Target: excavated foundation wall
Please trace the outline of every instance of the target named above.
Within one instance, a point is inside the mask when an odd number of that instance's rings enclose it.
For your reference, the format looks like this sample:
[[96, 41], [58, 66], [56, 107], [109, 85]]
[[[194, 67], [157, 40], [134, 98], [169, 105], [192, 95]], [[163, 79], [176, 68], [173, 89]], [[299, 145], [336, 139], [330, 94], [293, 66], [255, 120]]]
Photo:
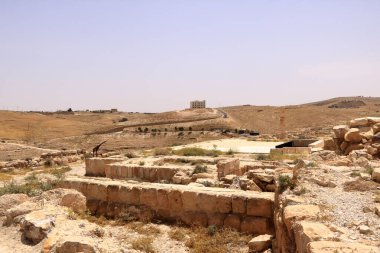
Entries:
[[95, 214], [110, 217], [122, 217], [127, 213], [138, 210], [138, 214], [143, 214], [143, 217], [155, 218], [171, 222], [179, 221], [189, 225], [199, 225], [203, 226], [214, 225], [221, 227], [229, 227], [244, 232], [255, 234], [274, 234], [273, 216], [274, 210], [274, 194], [266, 192], [247, 192], [228, 189], [201, 187], [191, 187], [180, 185], [157, 184], [151, 183], [142, 183], [136, 184], [99, 179], [82, 179], [75, 178], [69, 179], [62, 183], [62, 187], [66, 188], [75, 189], [83, 193], [87, 198], [87, 204], [90, 211]]
[[[96, 176], [105, 177], [113, 179], [117, 179], [136, 178], [147, 181], [151, 182], [155, 182], [163, 180], [170, 182], [172, 182], [173, 176], [181, 169], [177, 167], [151, 166], [143, 166], [127, 164], [123, 163], [124, 159], [112, 158], [91, 158], [86, 160], [86, 176]], [[184, 170], [189, 168], [183, 168]]]

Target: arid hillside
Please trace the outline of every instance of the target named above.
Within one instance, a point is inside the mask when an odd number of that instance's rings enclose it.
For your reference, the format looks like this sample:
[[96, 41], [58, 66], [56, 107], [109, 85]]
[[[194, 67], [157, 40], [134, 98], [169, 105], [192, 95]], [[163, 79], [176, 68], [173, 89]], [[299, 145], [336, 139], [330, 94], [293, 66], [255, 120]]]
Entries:
[[380, 116], [380, 98], [364, 97], [345, 97], [341, 98], [336, 98], [307, 104], [276, 107], [272, 106], [249, 106], [251, 105], [220, 108], [234, 121], [235, 128], [243, 128], [255, 130], [264, 133], [272, 134], [287, 131], [297, 131], [306, 128], [321, 128], [330, 127], [337, 124], [344, 123], [353, 118], [368, 116]]
[[[136, 135], [136, 137], [128, 136], [128, 143], [140, 143], [142, 137], [135, 133], [148, 133], [153, 135], [167, 132], [166, 136], [176, 136], [175, 132], [181, 128], [198, 132], [216, 129], [246, 129], [258, 131], [264, 134], [279, 134], [287, 132], [313, 132], [318, 134], [328, 131], [333, 125], [346, 123], [349, 119], [367, 116], [380, 116], [380, 98], [356, 97], [346, 97], [344, 98], [336, 98], [307, 104], [277, 107], [273, 106], [253, 106], [249, 105], [209, 109], [186, 110], [151, 114], [147, 113], [118, 112], [114, 113], [75, 112], [71, 114], [0, 111], [0, 138], [5, 140], [22, 141], [41, 144], [66, 142], [68, 140], [77, 140], [78, 143], [83, 144], [91, 137], [95, 141], [91, 145], [107, 137], [106, 135], [123, 132]], [[169, 145], [178, 142], [174, 140], [169, 143], [161, 140], [162, 145]], [[185, 138], [194, 138], [194, 136], [186, 134]], [[55, 144], [47, 147], [54, 148]], [[144, 136], [144, 140], [151, 139]], [[152, 145], [143, 145], [144, 147]]]

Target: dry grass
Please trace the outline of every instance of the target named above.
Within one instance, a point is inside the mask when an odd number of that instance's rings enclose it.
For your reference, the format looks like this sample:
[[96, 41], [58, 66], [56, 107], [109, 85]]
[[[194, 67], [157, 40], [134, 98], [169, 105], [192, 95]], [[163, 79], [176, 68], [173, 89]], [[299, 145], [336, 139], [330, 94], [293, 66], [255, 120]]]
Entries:
[[142, 222], [135, 221], [137, 222], [131, 222], [126, 224], [127, 227], [131, 229], [140, 234], [150, 236], [156, 236], [161, 233], [160, 229], [155, 226], [151, 224], [147, 224]]
[[131, 244], [131, 245], [133, 249], [142, 251], [148, 253], [154, 253], [156, 252], [153, 247], [152, 242], [153, 244], [153, 238], [148, 236], [144, 236], [132, 241]]
[[179, 227], [175, 227], [168, 232], [168, 236], [172, 239], [178, 241], [182, 241], [183, 243], [187, 237], [187, 232], [185, 228]]
[[360, 178], [356, 179], [358, 180], [346, 182], [345, 181], [343, 189], [346, 191], [362, 191], [362, 192], [366, 191], [375, 190], [380, 186], [380, 184], [376, 183], [372, 181], [366, 181]]
[[245, 248], [251, 237], [229, 229], [224, 229], [216, 230], [211, 233], [208, 228], [198, 227], [194, 227], [189, 229], [188, 228], [189, 239], [186, 240], [185, 245], [189, 248], [191, 253], [205, 253], [203, 252], [212, 253], [222, 253], [237, 252], [241, 250], [244, 246]]

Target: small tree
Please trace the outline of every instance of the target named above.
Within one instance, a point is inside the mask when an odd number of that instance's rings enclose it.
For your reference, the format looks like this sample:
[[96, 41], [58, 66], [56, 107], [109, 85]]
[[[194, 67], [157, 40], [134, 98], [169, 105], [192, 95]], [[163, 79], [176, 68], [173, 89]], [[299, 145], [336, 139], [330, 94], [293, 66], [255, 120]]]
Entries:
[[66, 111], [70, 112], [73, 112], [72, 108], [70, 108]]

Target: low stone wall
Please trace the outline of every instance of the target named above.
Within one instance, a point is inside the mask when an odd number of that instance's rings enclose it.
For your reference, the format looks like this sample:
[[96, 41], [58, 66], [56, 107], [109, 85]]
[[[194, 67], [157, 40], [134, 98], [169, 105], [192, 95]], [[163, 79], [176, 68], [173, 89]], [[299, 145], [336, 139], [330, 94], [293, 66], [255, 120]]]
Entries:
[[136, 178], [144, 180], [151, 182], [155, 182], [163, 180], [170, 182], [172, 182], [173, 177], [180, 169], [176, 167], [175, 168], [171, 167], [153, 166], [142, 166], [118, 163], [109, 164], [105, 165], [105, 177], [113, 179], [117, 179]]
[[110, 164], [123, 161], [123, 159], [119, 158], [87, 158], [85, 161], [86, 172], [86, 176], [97, 176], [104, 177], [106, 176], [105, 169], [107, 164]]
[[92, 213], [109, 217], [122, 217], [126, 215], [131, 211], [138, 210], [146, 216], [172, 222], [179, 221], [189, 225], [198, 225], [202, 226], [215, 225], [222, 227], [229, 227], [244, 232], [254, 234], [274, 234], [273, 216], [274, 210], [274, 194], [263, 192], [245, 192], [237, 190], [217, 188], [199, 187], [192, 187], [180, 185], [159, 184], [151, 183], [133, 183], [113, 181], [102, 179], [68, 178], [60, 185], [65, 188], [75, 189], [83, 193], [87, 198], [87, 206]]
[[306, 155], [311, 153], [311, 148], [309, 147], [283, 147], [285, 148], [281, 148], [271, 149], [270, 152], [272, 154], [301, 154]]

